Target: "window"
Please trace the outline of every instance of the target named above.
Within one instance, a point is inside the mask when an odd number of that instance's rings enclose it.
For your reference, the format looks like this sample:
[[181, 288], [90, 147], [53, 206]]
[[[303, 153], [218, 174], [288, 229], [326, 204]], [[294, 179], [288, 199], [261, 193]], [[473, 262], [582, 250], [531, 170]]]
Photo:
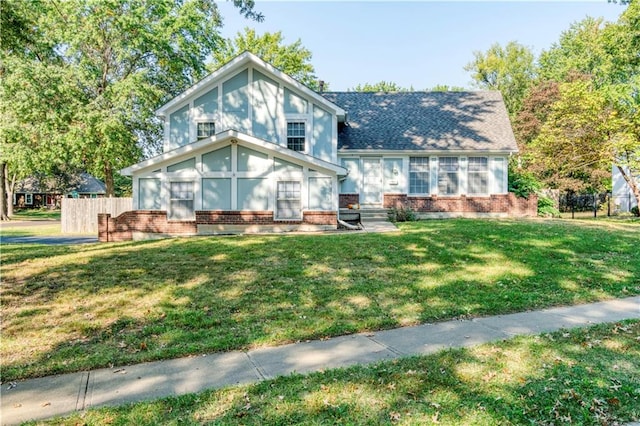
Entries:
[[488, 194], [488, 161], [487, 157], [469, 157], [468, 162], [468, 194]]
[[287, 148], [296, 151], [305, 151], [305, 138], [306, 140], [305, 122], [287, 122]]
[[193, 219], [194, 209], [193, 182], [170, 182], [170, 219]]
[[29, 193], [25, 194], [25, 204], [28, 205], [32, 205], [33, 203], [33, 194]]
[[429, 183], [430, 176], [429, 167], [429, 157], [410, 157], [409, 168], [409, 186], [410, 184], [409, 193], [414, 194], [428, 194], [430, 190]]
[[207, 138], [214, 135], [215, 133], [215, 123], [213, 122], [198, 122], [197, 125], [197, 138], [198, 140]]
[[298, 181], [279, 181], [277, 184], [277, 213], [276, 215], [278, 219], [301, 219], [301, 183]]
[[458, 194], [459, 180], [458, 176], [459, 166], [458, 157], [439, 157], [438, 176], [438, 190], [440, 195], [454, 195]]

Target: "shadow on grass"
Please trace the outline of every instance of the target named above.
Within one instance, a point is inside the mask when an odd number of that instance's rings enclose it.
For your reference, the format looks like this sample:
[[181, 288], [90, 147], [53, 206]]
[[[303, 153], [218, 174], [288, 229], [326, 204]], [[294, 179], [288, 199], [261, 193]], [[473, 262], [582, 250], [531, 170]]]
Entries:
[[72, 247], [15, 246], [3, 252], [3, 308], [7, 314], [3, 323], [2, 359], [4, 380], [168, 358], [191, 354], [249, 348], [455, 318], [498, 314], [640, 294], [640, 254], [635, 250], [640, 230], [626, 232], [552, 222], [450, 220], [403, 224], [402, 233], [195, 238]]
[[[246, 386], [235, 387], [120, 407], [91, 410], [82, 414], [82, 421], [99, 424], [107, 420], [114, 423], [147, 425], [176, 422], [235, 425], [282, 424], [475, 424], [554, 424], [613, 425], [640, 419], [637, 388], [640, 384], [640, 322], [634, 321], [537, 336], [527, 336], [467, 349], [449, 350], [430, 355], [310, 374], [305, 376], [293, 375]], [[79, 418], [79, 414], [69, 418], [69, 423]]]

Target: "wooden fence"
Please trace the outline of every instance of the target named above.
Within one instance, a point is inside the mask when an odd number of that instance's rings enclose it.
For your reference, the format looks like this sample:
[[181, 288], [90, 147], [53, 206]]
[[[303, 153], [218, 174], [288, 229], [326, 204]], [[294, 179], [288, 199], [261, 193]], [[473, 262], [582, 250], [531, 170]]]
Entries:
[[98, 233], [98, 223], [97, 218], [99, 213], [108, 213], [115, 217], [126, 211], [132, 210], [132, 198], [83, 198], [79, 199], [67, 198], [62, 198], [61, 221], [61, 229], [62, 233]]

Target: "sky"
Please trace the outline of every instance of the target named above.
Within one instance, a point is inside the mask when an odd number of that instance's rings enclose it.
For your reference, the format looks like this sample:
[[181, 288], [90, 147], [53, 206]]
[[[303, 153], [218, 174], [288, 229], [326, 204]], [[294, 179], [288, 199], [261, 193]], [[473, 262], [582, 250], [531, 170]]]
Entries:
[[472, 88], [471, 74], [464, 70], [464, 66], [473, 60], [473, 51], [485, 51], [495, 42], [504, 46], [510, 41], [516, 41], [532, 49], [536, 55], [550, 47], [571, 24], [589, 16], [615, 22], [626, 7], [605, 0], [579, 1], [449, 1], [445, 2], [427, 1], [265, 1], [256, 0], [255, 10], [264, 13], [264, 21], [259, 23], [243, 18], [230, 2], [220, 2], [224, 23], [221, 34], [229, 39], [248, 25], [259, 33], [281, 31], [287, 45], [300, 39], [302, 45], [313, 53], [312, 62], [319, 79], [328, 82], [332, 91], [346, 91], [359, 84], [389, 81], [418, 90], [429, 89], [439, 84]]

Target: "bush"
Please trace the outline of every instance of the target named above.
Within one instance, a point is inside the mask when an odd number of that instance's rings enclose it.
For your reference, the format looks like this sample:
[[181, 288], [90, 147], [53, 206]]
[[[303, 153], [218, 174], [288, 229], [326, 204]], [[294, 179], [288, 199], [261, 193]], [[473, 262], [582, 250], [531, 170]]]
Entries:
[[509, 192], [513, 192], [517, 197], [528, 198], [530, 194], [535, 193], [541, 189], [541, 183], [530, 173], [513, 171], [510, 167], [509, 172]]
[[638, 206], [635, 206], [631, 208], [630, 212], [634, 215], [638, 217], [640, 217], [640, 210]]
[[401, 207], [399, 208], [393, 208], [389, 209], [388, 215], [391, 222], [407, 222], [416, 221], [417, 219], [416, 213], [412, 209], [408, 208]]
[[560, 212], [555, 206], [555, 202], [551, 198], [544, 196], [539, 196], [538, 201], [537, 210], [538, 216], [547, 217], [560, 217]]

